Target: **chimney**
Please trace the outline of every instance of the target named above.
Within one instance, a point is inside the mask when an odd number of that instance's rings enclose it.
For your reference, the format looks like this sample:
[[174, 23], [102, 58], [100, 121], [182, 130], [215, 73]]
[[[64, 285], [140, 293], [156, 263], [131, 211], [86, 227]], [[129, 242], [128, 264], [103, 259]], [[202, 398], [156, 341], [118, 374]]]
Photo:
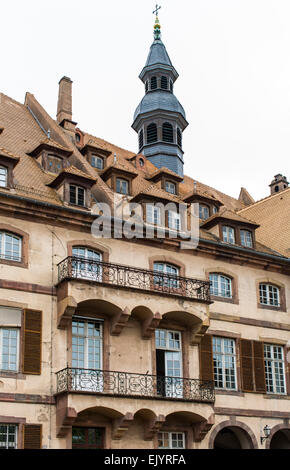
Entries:
[[269, 186], [271, 189], [271, 195], [272, 195], [281, 191], [288, 188], [289, 182], [288, 182], [286, 177], [281, 174], [278, 174], [274, 176], [274, 179]]
[[57, 111], [57, 123], [63, 126], [63, 121], [65, 120], [72, 121], [72, 82], [70, 78], [64, 76], [59, 83], [59, 93]]

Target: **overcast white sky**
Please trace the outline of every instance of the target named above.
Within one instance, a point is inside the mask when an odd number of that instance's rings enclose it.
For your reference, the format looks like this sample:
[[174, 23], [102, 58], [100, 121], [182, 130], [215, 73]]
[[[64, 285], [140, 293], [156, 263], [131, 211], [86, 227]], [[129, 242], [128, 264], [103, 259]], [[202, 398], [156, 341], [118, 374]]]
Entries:
[[[175, 93], [186, 111], [189, 125], [184, 134], [185, 172], [194, 178], [238, 198], [241, 185], [246, 187], [256, 200], [269, 195], [268, 185], [276, 173], [283, 173], [290, 179], [290, 0], [159, 0], [162, 7], [159, 17], [162, 27], [162, 39], [174, 65], [180, 75], [175, 87]], [[50, 0], [45, 2], [37, 0], [1, 0], [0, 26], [1, 62], [0, 91], [23, 103], [26, 90], [32, 92], [50, 114], [55, 118], [59, 78], [65, 75], [73, 79], [73, 118], [82, 129], [129, 150], [137, 151], [137, 136], [131, 128], [134, 111], [144, 94], [143, 83], [137, 78], [145, 63], [153, 37], [154, 17], [152, 13], [156, 2], [149, 0]]]

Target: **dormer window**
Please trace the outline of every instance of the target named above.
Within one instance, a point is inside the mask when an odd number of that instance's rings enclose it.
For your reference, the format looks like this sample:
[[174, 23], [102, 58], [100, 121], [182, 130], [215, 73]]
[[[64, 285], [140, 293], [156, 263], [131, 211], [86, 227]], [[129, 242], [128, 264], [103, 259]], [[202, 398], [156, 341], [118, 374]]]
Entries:
[[168, 227], [175, 230], [179, 231], [181, 228], [181, 223], [180, 214], [177, 214], [179, 213], [173, 211], [169, 211], [168, 214]]
[[0, 167], [0, 187], [7, 187], [8, 170], [7, 167], [1, 166]]
[[216, 214], [218, 212], [218, 208], [215, 206], [213, 206], [213, 214]]
[[117, 178], [116, 181], [116, 192], [120, 194], [127, 195], [129, 194], [129, 183], [127, 180], [119, 178]]
[[240, 230], [241, 245], [245, 247], [253, 248], [253, 241], [252, 232], [247, 230]]
[[157, 77], [155, 76], [153, 77], [151, 77], [151, 90], [153, 90], [157, 89]]
[[199, 217], [201, 220], [205, 220], [209, 218], [210, 213], [209, 211], [209, 207], [206, 205], [200, 204], [199, 207]]
[[166, 181], [165, 184], [165, 188], [166, 192], [171, 193], [169, 194], [174, 194], [175, 196], [176, 192], [176, 184], [170, 181]]
[[161, 89], [167, 90], [168, 88], [168, 80], [166, 76], [162, 76], [161, 79]]
[[62, 170], [63, 166], [63, 162], [62, 158], [60, 158], [54, 155], [48, 155], [47, 158], [47, 170], [50, 172], [57, 174]]
[[94, 155], [92, 155], [91, 160], [91, 165], [95, 168], [96, 168], [100, 170], [104, 169], [104, 159], [101, 157]]
[[85, 190], [83, 187], [70, 184], [69, 187], [69, 201], [71, 204], [80, 206], [84, 207], [85, 205]]
[[146, 207], [146, 217], [147, 223], [156, 225], [160, 225], [161, 223], [161, 212], [160, 207], [156, 207], [153, 205], [147, 204]]
[[234, 228], [227, 226], [223, 226], [222, 229], [223, 241], [227, 243], [234, 244], [235, 244], [235, 233]]

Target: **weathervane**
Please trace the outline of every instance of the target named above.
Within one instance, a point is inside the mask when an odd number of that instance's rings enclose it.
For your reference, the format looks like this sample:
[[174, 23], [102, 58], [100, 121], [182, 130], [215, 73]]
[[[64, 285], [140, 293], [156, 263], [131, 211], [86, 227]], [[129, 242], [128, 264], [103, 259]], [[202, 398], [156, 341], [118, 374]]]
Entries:
[[156, 18], [154, 28], [154, 39], [156, 40], [160, 40], [161, 36], [161, 28], [160, 23], [158, 17], [158, 12], [161, 8], [162, 7], [157, 4], [156, 3], [156, 7], [154, 11], [153, 12], [156, 16]]

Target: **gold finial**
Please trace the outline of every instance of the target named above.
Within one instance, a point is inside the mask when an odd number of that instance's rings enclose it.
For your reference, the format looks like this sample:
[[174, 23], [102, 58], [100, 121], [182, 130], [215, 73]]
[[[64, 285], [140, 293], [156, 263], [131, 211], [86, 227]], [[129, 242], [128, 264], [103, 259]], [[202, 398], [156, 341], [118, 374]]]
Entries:
[[156, 40], [160, 39], [161, 35], [161, 27], [158, 16], [158, 12], [161, 8], [162, 7], [157, 4], [156, 3], [156, 7], [154, 11], [153, 12], [156, 16], [156, 18], [154, 28], [154, 36], [155, 40]]

